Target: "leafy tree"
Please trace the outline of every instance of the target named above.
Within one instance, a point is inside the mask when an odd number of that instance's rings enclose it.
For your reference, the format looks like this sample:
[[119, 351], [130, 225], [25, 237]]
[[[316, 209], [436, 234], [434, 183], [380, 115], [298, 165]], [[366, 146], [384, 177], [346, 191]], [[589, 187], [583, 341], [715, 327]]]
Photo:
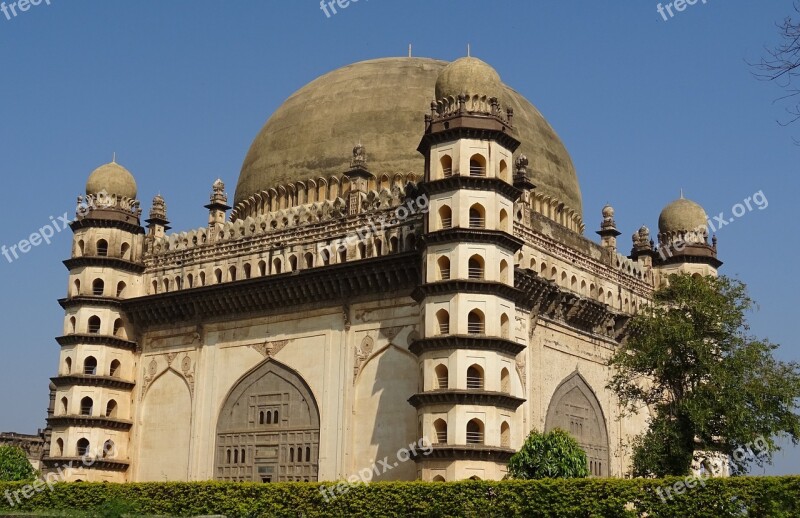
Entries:
[[518, 479], [569, 478], [583, 478], [588, 476], [587, 458], [584, 451], [570, 434], [560, 429], [555, 429], [548, 433], [544, 434], [533, 429], [520, 450], [510, 459], [508, 467], [510, 477]]
[[775, 440], [777, 436], [790, 437], [796, 445], [800, 436], [800, 417], [796, 412], [800, 395], [800, 367], [796, 362], [785, 363], [774, 359], [773, 354], [778, 345], [750, 336], [745, 314], [754, 307], [743, 283], [724, 277], [695, 277], [684, 275], [670, 275], [667, 286], [655, 291], [653, 304], [631, 319], [628, 338], [609, 362], [616, 370], [608, 386], [616, 392], [626, 412], [635, 413], [646, 405], [650, 408], [652, 418], [647, 431], [634, 442], [633, 474], [637, 476], [685, 475], [689, 472], [694, 450], [715, 451], [731, 456], [736, 450], [758, 440], [767, 446], [757, 456], [733, 455], [730, 460], [733, 474], [746, 473], [750, 462], [771, 463], [773, 452], [779, 449]]
[[[779, 121], [779, 124], [786, 126], [800, 120], [800, 86], [795, 82], [800, 75], [800, 19], [795, 19], [791, 15], [784, 18], [777, 26], [781, 42], [774, 47], [765, 49], [766, 55], [757, 62], [749, 64], [754, 70], [755, 77], [761, 80], [775, 83], [785, 90], [785, 94], [776, 101], [784, 101], [789, 105], [785, 108], [788, 116], [785, 121]], [[795, 11], [800, 15], [800, 1], [796, 1], [793, 5]], [[795, 143], [800, 145], [800, 139], [795, 139]]]
[[0, 446], [0, 481], [6, 482], [11, 481], [30, 481], [34, 480], [36, 476], [36, 472], [28, 460], [24, 451], [20, 447], [4, 446]]

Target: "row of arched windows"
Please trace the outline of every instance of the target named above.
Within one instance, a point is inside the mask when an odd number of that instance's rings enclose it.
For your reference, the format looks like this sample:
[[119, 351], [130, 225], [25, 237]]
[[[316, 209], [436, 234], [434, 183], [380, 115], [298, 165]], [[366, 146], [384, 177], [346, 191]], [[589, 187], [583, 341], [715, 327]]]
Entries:
[[[163, 293], [186, 288], [191, 288], [252, 278], [256, 276], [262, 277], [271, 274], [279, 274], [293, 272], [298, 270], [343, 263], [349, 259], [347, 249], [332, 247], [307, 252], [291, 254], [287, 257], [276, 257], [269, 263], [263, 259], [254, 264], [246, 263], [240, 268], [236, 266], [231, 266], [226, 269], [216, 268], [213, 272], [209, 283], [205, 272], [201, 271], [196, 274], [190, 273], [184, 277], [178, 276], [151, 281], [150, 294]], [[393, 236], [388, 239], [388, 247], [384, 245], [384, 239], [377, 238], [369, 242], [361, 241], [357, 243], [354, 249], [355, 259], [363, 259], [401, 252], [401, 242], [397, 236]], [[413, 233], [409, 233], [404, 240], [404, 250], [415, 250], [417, 238]]]
[[[486, 268], [484, 258], [479, 254], [474, 254], [468, 260], [468, 266], [467, 273], [468, 279], [479, 280], [486, 280]], [[451, 279], [452, 273], [450, 257], [443, 255], [437, 259], [437, 280], [447, 280]], [[499, 271], [500, 275], [500, 281], [506, 283], [511, 283], [510, 270], [507, 261], [504, 259], [500, 261]]]
[[[91, 295], [94, 296], [106, 296], [105, 282], [102, 278], [97, 278], [92, 282]], [[121, 281], [117, 283], [115, 295], [118, 299], [123, 296], [127, 287], [126, 282]], [[73, 298], [82, 295], [81, 288], [81, 283], [79, 279], [75, 279], [73, 285], [74, 289], [72, 294]]]
[[[484, 368], [477, 364], [473, 364], [467, 368], [466, 377], [466, 389], [483, 390], [485, 385]], [[449, 388], [449, 369], [443, 364], [439, 364], [434, 368], [435, 380], [435, 389], [442, 390]], [[501, 392], [507, 393], [511, 393], [510, 378], [510, 373], [508, 369], [504, 367], [501, 371], [500, 379], [501, 383]]]
[[[98, 375], [98, 363], [95, 357], [91, 356], [88, 356], [83, 363], [81, 374], [88, 375]], [[109, 365], [108, 376], [113, 377], [119, 377], [121, 374], [121, 361], [114, 359]], [[72, 358], [68, 356], [65, 359], [64, 371], [66, 375], [72, 374], [73, 366]]]
[[258, 424], [263, 425], [276, 424], [280, 423], [279, 415], [279, 411], [275, 410], [260, 411], [259, 413]]
[[[472, 335], [482, 335], [486, 334], [486, 322], [484, 312], [476, 308], [469, 312], [467, 316], [467, 334]], [[436, 313], [436, 317], [439, 335], [446, 335], [451, 334], [450, 314], [446, 309], [441, 309]], [[499, 323], [501, 338], [510, 338], [510, 320], [507, 314], [504, 313], [500, 315]]]
[[[81, 457], [93, 454], [89, 440], [85, 438], [80, 438], [76, 444], [76, 456]], [[99, 452], [102, 458], [114, 457], [116, 453], [115, 450], [115, 444], [110, 440], [105, 441], [101, 452]], [[51, 453], [53, 457], [62, 457], [65, 455], [64, 442], [62, 438], [58, 438], [55, 442], [55, 452]]]
[[246, 463], [246, 451], [244, 448], [240, 449], [232, 449], [228, 448], [226, 452], [226, 460], [227, 464], [242, 464]]
[[[484, 424], [480, 419], [474, 418], [467, 423], [466, 428], [466, 444], [485, 444], [485, 429]], [[434, 421], [433, 425], [437, 444], [448, 444], [448, 426], [446, 421], [440, 418]], [[501, 447], [509, 448], [511, 440], [510, 433], [510, 426], [507, 421], [503, 421], [500, 426], [500, 439]]]
[[[468, 215], [467, 228], [476, 229], [486, 229], [486, 210], [481, 203], [475, 203], [470, 206]], [[441, 230], [462, 226], [453, 221], [453, 212], [449, 205], [442, 205], [438, 210], [438, 229]], [[498, 229], [503, 231], [510, 232], [508, 213], [505, 209], [500, 209], [498, 219]]]
[[[103, 239], [98, 239], [94, 245], [94, 255], [100, 257], [108, 257], [110, 256], [127, 260], [131, 260], [131, 245], [127, 242], [123, 242], [120, 246], [118, 254], [110, 254], [110, 248], [107, 240]], [[86, 244], [84, 240], [80, 240], [76, 243], [75, 256], [78, 257], [82, 257], [86, 255]], [[92, 250], [89, 250], [89, 255], [91, 255]]]
[[[487, 177], [487, 160], [482, 154], [476, 153], [471, 156], [469, 162], [469, 176], [476, 177]], [[458, 172], [453, 170], [453, 160], [449, 153], [441, 156], [439, 163], [438, 178], [447, 178]], [[511, 181], [508, 164], [505, 159], [501, 159], [498, 165], [496, 176], [505, 181], [509, 182]]]
[[[99, 316], [94, 315], [89, 317], [87, 321], [86, 331], [90, 334], [100, 334], [102, 329], [102, 321]], [[112, 336], [119, 338], [126, 339], [127, 336], [125, 331], [123, 319], [117, 318], [114, 322], [112, 332]], [[78, 332], [77, 325], [77, 319], [73, 315], [69, 320], [69, 333], [74, 334]]]
[[[94, 400], [88, 396], [81, 399], [79, 415], [84, 416], [94, 416]], [[116, 400], [110, 399], [106, 405], [105, 411], [102, 416], [110, 418], [117, 418], [118, 406]], [[65, 396], [60, 400], [61, 408], [60, 406], [61, 415], [69, 415], [69, 399]]]

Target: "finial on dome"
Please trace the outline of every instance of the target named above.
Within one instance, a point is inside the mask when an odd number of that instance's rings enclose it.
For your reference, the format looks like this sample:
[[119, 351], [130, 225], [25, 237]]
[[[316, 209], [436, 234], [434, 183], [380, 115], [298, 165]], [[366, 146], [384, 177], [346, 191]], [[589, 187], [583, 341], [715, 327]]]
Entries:
[[467, 57], [471, 57], [471, 52], [470, 43], [467, 43]]
[[680, 190], [680, 199], [685, 199], [684, 196], [684, 192], [682, 187]]
[[116, 153], [115, 150], [112, 154], [112, 163], [116, 163]]

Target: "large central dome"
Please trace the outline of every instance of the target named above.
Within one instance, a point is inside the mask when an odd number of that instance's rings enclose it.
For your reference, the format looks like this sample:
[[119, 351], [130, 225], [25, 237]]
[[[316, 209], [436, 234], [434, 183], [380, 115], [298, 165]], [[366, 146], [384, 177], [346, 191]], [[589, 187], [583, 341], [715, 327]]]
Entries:
[[[256, 137], [244, 161], [235, 194], [236, 204], [256, 193], [284, 184], [343, 173], [349, 168], [353, 146], [360, 141], [367, 149], [370, 170], [374, 175], [415, 172], [421, 177], [424, 172], [424, 158], [416, 151], [424, 130], [424, 115], [430, 112], [430, 103], [434, 100], [437, 78], [448, 63], [427, 58], [385, 58], [356, 63], [323, 75], [297, 91], [278, 108]], [[513, 108], [516, 137], [522, 143], [516, 154], [526, 154], [530, 162], [528, 169], [539, 193], [552, 197], [580, 215], [582, 210], [580, 190], [572, 161], [558, 136], [534, 106], [511, 88], [503, 85], [500, 101], [503, 106]]]

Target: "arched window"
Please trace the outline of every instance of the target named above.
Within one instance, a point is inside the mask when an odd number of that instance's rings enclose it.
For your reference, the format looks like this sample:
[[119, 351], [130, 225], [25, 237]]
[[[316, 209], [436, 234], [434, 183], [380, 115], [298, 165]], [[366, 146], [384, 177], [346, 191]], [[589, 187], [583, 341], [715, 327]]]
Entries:
[[265, 276], [266, 274], [266, 262], [262, 260], [263, 261], [259, 261], [258, 265], [259, 275], [261, 276]]
[[510, 233], [509, 222], [508, 214], [505, 209], [501, 209], [499, 215], [499, 229]]
[[438, 335], [446, 335], [450, 333], [449, 318], [449, 314], [446, 310], [442, 309], [436, 313], [437, 322], [438, 326]]
[[357, 246], [358, 257], [361, 259], [365, 259], [367, 254], [366, 253], [366, 246], [363, 242], [359, 242]]
[[297, 257], [296, 255], [291, 255], [289, 258], [289, 263], [290, 271], [297, 271], [298, 262]]
[[84, 397], [81, 401], [80, 406], [80, 414], [83, 416], [91, 416], [93, 412], [93, 402], [92, 398], [88, 397]]
[[510, 182], [510, 179], [508, 166], [507, 162], [504, 159], [500, 161], [499, 168], [499, 178], [507, 182]]
[[115, 457], [115, 446], [114, 442], [110, 440], [106, 440], [104, 443], [102, 453], [102, 458]]
[[448, 369], [444, 364], [440, 364], [435, 367], [434, 371], [436, 378], [436, 389], [447, 389], [449, 384], [449, 376]]
[[484, 372], [482, 367], [476, 364], [474, 364], [467, 368], [467, 378], [466, 380], [468, 389], [482, 390], [484, 386]]
[[205, 286], [206, 282], [206, 276], [205, 272], [201, 271], [199, 274], [199, 285], [201, 286]]
[[381, 239], [376, 239], [375, 242], [375, 246], [376, 256], [381, 256], [383, 253], [383, 243]]
[[485, 228], [485, 211], [484, 207], [480, 204], [475, 204], [470, 207], [469, 212], [469, 228]]
[[233, 462], [234, 464], [238, 464], [239, 462], [239, 450], [237, 449], [235, 449], [233, 455]]
[[130, 260], [130, 245], [126, 242], [121, 245], [121, 249], [120, 250], [122, 259], [126, 260]]
[[280, 258], [275, 258], [273, 261], [273, 272], [276, 274], [280, 274], [282, 271], [282, 262]]
[[577, 277], [573, 275], [571, 278], [570, 282], [570, 286], [571, 290], [576, 291], [577, 291], [578, 288]]
[[246, 279], [250, 279], [251, 277], [251, 266], [249, 263], [245, 263], [243, 267], [244, 274], [244, 278]]
[[101, 319], [97, 316], [93, 316], [88, 319], [88, 332], [91, 334], [97, 334], [100, 332], [101, 324]]
[[73, 296], [75, 297], [80, 296], [80, 286], [81, 284], [79, 279], [75, 279], [74, 283], [74, 287]]
[[232, 452], [229, 448], [226, 452], [226, 460], [227, 464], [231, 464], [232, 458]]
[[113, 335], [119, 338], [125, 338], [125, 334], [124, 325], [122, 319], [116, 319], [114, 323], [113, 330]]
[[294, 462], [295, 458], [294, 457], [294, 447], [290, 448], [290, 462]]
[[97, 371], [97, 361], [94, 357], [90, 356], [84, 360], [84, 364], [83, 375], [96, 375]]
[[510, 320], [507, 314], [503, 313], [500, 318], [500, 323], [501, 337], [505, 339], [509, 339], [510, 335]]
[[510, 394], [510, 373], [507, 368], [503, 368], [501, 371], [500, 381], [501, 379], [501, 392], [505, 393]]
[[439, 223], [440, 229], [448, 229], [452, 227], [452, 211], [450, 207], [446, 205], [443, 206], [438, 209]]
[[164, 279], [163, 282], [163, 291], [164, 293], [168, 293], [170, 290], [170, 283], [169, 279]]
[[452, 176], [452, 160], [451, 156], [447, 155], [443, 155], [440, 160], [440, 178], [447, 178]]
[[241, 461], [243, 464], [246, 463], [246, 451], [247, 450], [243, 449], [241, 451]]
[[450, 280], [450, 259], [446, 256], [442, 256], [437, 260], [438, 272], [438, 280]]
[[475, 309], [468, 314], [468, 334], [475, 335], [480, 335], [485, 333], [485, 318], [483, 312], [477, 309]]
[[233, 282], [237, 280], [237, 270], [235, 266], [231, 266], [228, 270], [228, 275], [229, 281]]
[[103, 280], [98, 278], [93, 281], [92, 286], [92, 294], [95, 296], [102, 296], [104, 292], [104, 282]]
[[306, 462], [309, 462], [311, 459], [311, 451], [310, 447], [307, 446], [305, 452], [306, 450]]
[[272, 413], [271, 411], [267, 411], [266, 416], [266, 424], [272, 424]]
[[259, 424], [261, 425], [265, 424], [265, 415], [264, 411], [260, 411], [259, 414]]
[[121, 373], [120, 372], [121, 365], [120, 361], [115, 359], [111, 362], [109, 370], [109, 376], [112, 377], [119, 377]]
[[314, 258], [313, 253], [309, 252], [305, 254], [305, 264], [306, 268], [313, 268], [314, 266]]
[[68, 401], [67, 397], [62, 397], [61, 402], [61, 414], [63, 415], [67, 415], [68, 413]]
[[183, 281], [181, 276], [176, 276], [174, 280], [176, 290], [181, 290], [183, 287]]
[[223, 276], [222, 273], [221, 269], [215, 269], [214, 274], [216, 283], [218, 284], [222, 283]]
[[581, 287], [580, 291], [581, 295], [586, 296], [587, 294], [587, 284], [585, 280], [582, 280], [581, 283]]
[[479, 177], [486, 177], [486, 160], [483, 156], [479, 154], [474, 154], [470, 159], [470, 176]]
[[90, 444], [88, 439], [82, 438], [77, 443], [76, 452], [78, 457], [82, 457], [88, 455], [90, 450]]
[[279, 424], [279, 412], [280, 411], [276, 410], [274, 412], [274, 424]]
[[116, 297], [119, 298], [123, 296], [126, 288], [126, 283], [121, 281], [120, 281], [117, 286]]
[[503, 422], [500, 429], [501, 443], [501, 447], [510, 448], [510, 427], [507, 422]]
[[117, 416], [117, 410], [118, 406], [115, 400], [111, 399], [108, 403], [106, 407], [106, 414], [105, 412], [106, 417], [112, 418], [116, 418]]
[[478, 419], [472, 419], [467, 423], [466, 430], [466, 440], [467, 444], [483, 444], [484, 440], [484, 426], [482, 422]]
[[194, 287], [194, 277], [191, 273], [187, 275], [187, 282], [188, 286], [190, 289]]
[[68, 356], [65, 360], [65, 374], [71, 374], [72, 368], [72, 359]]
[[106, 240], [102, 239], [101, 239], [97, 241], [96, 246], [96, 252], [97, 256], [99, 256], [103, 257], [108, 256], [108, 244]]
[[508, 284], [512, 283], [511, 277], [510, 279], [508, 262], [505, 260], [501, 260], [500, 265], [500, 278], [501, 282]]
[[391, 253], [397, 253], [399, 250], [399, 241], [397, 237], [396, 236], [392, 236], [389, 241], [390, 254]]
[[485, 264], [484, 260], [481, 256], [476, 254], [470, 257], [468, 261], [468, 279], [483, 279], [484, 277]]
[[62, 457], [64, 454], [64, 443], [63, 439], [59, 438], [56, 441], [56, 448], [52, 455], [56, 457]]
[[75, 317], [73, 316], [74, 317], [70, 317], [69, 321], [70, 325], [70, 333], [76, 333], [76, 324], [77, 322]]
[[85, 244], [83, 240], [79, 240], [77, 244], [76, 256], [80, 257], [84, 256], [85, 252]]
[[153, 294], [157, 294], [158, 292], [158, 284], [157, 280], [153, 280], [152, 283], [151, 292], [149, 293]]
[[441, 475], [436, 475], [432, 480], [432, 482], [446, 482], [446, 479]]
[[416, 243], [417, 239], [415, 234], [412, 233], [407, 235], [406, 240], [406, 251], [414, 251], [416, 248]]
[[447, 424], [445, 420], [441, 419], [437, 419], [433, 424], [435, 433], [436, 441], [437, 444], [447, 444]]

